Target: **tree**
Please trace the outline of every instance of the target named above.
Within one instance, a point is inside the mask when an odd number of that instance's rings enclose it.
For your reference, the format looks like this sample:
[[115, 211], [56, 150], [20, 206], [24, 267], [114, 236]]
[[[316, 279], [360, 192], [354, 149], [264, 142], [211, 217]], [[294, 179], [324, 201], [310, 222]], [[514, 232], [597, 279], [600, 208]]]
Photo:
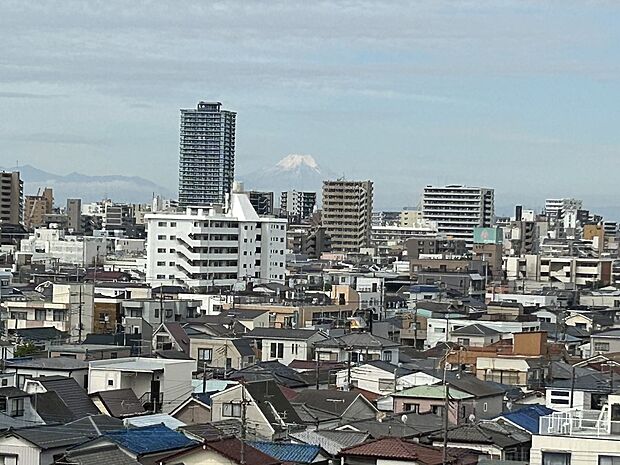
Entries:
[[18, 358], [19, 357], [26, 357], [34, 354], [38, 352], [38, 350], [35, 345], [31, 342], [27, 342], [18, 346], [17, 347], [14, 354], [14, 357]]

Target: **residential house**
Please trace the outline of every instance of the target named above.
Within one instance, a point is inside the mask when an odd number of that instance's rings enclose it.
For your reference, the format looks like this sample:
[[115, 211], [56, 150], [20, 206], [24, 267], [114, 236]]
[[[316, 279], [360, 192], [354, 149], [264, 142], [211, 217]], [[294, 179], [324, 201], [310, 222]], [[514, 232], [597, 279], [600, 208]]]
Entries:
[[604, 331], [591, 334], [590, 339], [590, 347], [591, 351], [590, 356], [611, 353], [620, 352], [620, 329], [610, 329]]
[[[478, 451], [496, 460], [517, 461], [527, 462], [529, 458], [529, 451], [531, 444], [531, 434], [510, 424], [501, 422], [478, 422], [460, 425], [450, 428], [447, 433], [447, 444], [449, 448], [458, 448]], [[428, 438], [434, 446], [442, 447], [444, 443], [444, 431], [434, 433]]]
[[286, 365], [290, 364], [293, 360], [311, 360], [315, 359], [315, 345], [326, 340], [327, 336], [318, 330], [294, 329], [272, 328], [256, 328], [243, 336], [254, 341], [263, 361], [269, 361], [276, 360]]
[[336, 386], [340, 389], [358, 388], [359, 389], [381, 395], [387, 395], [396, 390], [402, 390], [417, 385], [415, 380], [416, 376], [416, 372], [410, 369], [396, 366], [381, 360], [375, 360], [356, 366], [339, 370], [336, 374]]
[[255, 363], [256, 359], [256, 354], [252, 347], [249, 339], [234, 337], [217, 337], [200, 333], [190, 333], [190, 350], [189, 354], [196, 362], [197, 369], [201, 370], [209, 368], [231, 370], [241, 370]]
[[174, 410], [169, 414], [186, 425], [190, 425], [203, 424], [211, 421], [211, 395], [218, 391], [212, 391], [214, 392], [194, 393]]
[[260, 362], [232, 373], [228, 379], [248, 382], [274, 380], [278, 385], [293, 389], [303, 388], [315, 383], [316, 379], [311, 377], [310, 374], [302, 375], [295, 370], [282, 364], [277, 361], [270, 361], [266, 362]]
[[282, 438], [302, 425], [302, 421], [291, 404], [283, 394], [279, 387], [273, 380], [267, 381], [257, 381], [237, 385], [223, 391], [211, 395], [211, 407], [212, 421], [217, 422], [222, 420], [235, 419], [246, 422], [246, 432], [249, 438], [254, 438], [264, 440], [272, 440]]
[[73, 422], [64, 425], [46, 426], [36, 426], [28, 428], [10, 429], [0, 434], [0, 463], [15, 465], [25, 464], [30, 465], [52, 465], [56, 459], [60, 458], [68, 449], [98, 436], [105, 431], [122, 428], [122, 422], [109, 417], [101, 416]]
[[494, 357], [478, 357], [476, 361], [476, 376], [481, 380], [522, 387], [538, 388], [543, 384], [547, 371], [545, 367], [547, 363], [544, 357], [500, 356]]
[[44, 424], [44, 422], [38, 414], [33, 405], [29, 394], [26, 392], [14, 387], [2, 387], [0, 390], [0, 429], [17, 428], [25, 427], [40, 424]]
[[371, 438], [370, 434], [366, 432], [354, 431], [322, 430], [317, 430], [309, 429], [304, 431], [293, 433], [290, 436], [294, 443], [299, 443], [317, 446], [334, 458], [344, 449], [364, 442]]
[[74, 379], [81, 388], [85, 388], [88, 384], [88, 362], [80, 360], [65, 357], [51, 358], [36, 358], [24, 357], [5, 361], [5, 372], [14, 374], [16, 387], [23, 388], [27, 379], [33, 378], [55, 376], [69, 377]]
[[379, 412], [364, 396], [357, 392], [307, 389], [297, 393], [290, 401], [301, 418], [311, 425], [323, 428], [321, 429], [337, 426], [343, 422], [345, 423], [369, 418], [376, 419]]
[[67, 464], [78, 465], [105, 465], [109, 464], [120, 465], [141, 465], [138, 461], [125, 453], [118, 446], [111, 444], [102, 444], [102, 445], [76, 450], [69, 450], [59, 459], [55, 463], [55, 465], [63, 465]]
[[144, 405], [148, 404], [150, 410], [168, 412], [172, 411], [188, 397], [192, 391], [192, 386], [191, 382], [195, 364], [194, 360], [175, 360], [133, 357], [120, 359], [95, 361], [90, 362], [88, 382], [88, 390], [89, 394], [101, 391], [129, 388], [133, 390], [136, 395]]
[[342, 336], [330, 338], [315, 344], [315, 349], [317, 353], [317, 358], [321, 361], [331, 361], [360, 363], [375, 360], [381, 360], [390, 363], [398, 363], [399, 357], [399, 344], [390, 340], [379, 337], [367, 332], [356, 332], [346, 334]]
[[166, 350], [175, 350], [183, 353], [189, 356], [190, 348], [190, 339], [180, 323], [176, 322], [166, 322], [159, 325], [153, 333], [152, 346], [153, 351]]
[[270, 457], [272, 457], [283, 463], [299, 465], [310, 464], [320, 462], [326, 462], [329, 457], [323, 452], [319, 446], [281, 442], [253, 441], [248, 441], [249, 445]]
[[431, 412], [442, 417], [446, 402], [445, 400], [447, 395], [453, 401], [449, 403], [448, 414], [448, 418], [451, 424], [460, 424], [467, 421], [471, 415], [475, 413], [474, 402], [475, 396], [455, 388], [449, 387], [446, 385], [434, 385], [430, 386], [418, 386], [398, 392], [392, 393], [393, 403], [393, 409], [394, 413], [424, 413]]
[[461, 346], [468, 347], [484, 347], [499, 341], [502, 337], [502, 333], [494, 329], [482, 324], [472, 324], [472, 325], [461, 327], [451, 331], [449, 340], [456, 343]]
[[131, 355], [131, 347], [127, 346], [117, 346], [94, 344], [83, 344], [77, 344], [51, 345], [48, 350], [49, 358], [62, 357], [71, 358], [85, 361], [111, 359], [127, 357]]

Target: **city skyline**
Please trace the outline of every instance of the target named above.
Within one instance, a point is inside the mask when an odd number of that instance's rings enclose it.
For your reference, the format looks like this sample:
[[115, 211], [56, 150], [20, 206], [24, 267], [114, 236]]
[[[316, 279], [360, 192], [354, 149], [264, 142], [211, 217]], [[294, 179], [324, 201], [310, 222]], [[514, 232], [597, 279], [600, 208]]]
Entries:
[[[0, 36], [5, 44], [0, 95], [0, 141], [5, 149], [2, 166], [28, 163], [52, 172], [141, 175], [175, 191], [178, 168], [178, 109], [193, 106], [197, 100], [218, 100], [239, 114], [236, 173], [243, 174], [271, 165], [291, 152], [308, 154], [350, 179], [372, 179], [376, 184], [377, 208], [396, 208], [417, 201], [425, 184], [461, 183], [496, 188], [498, 209], [516, 203], [539, 208], [547, 197], [578, 197], [592, 210], [615, 206], [620, 189], [614, 179], [620, 144], [613, 124], [619, 89], [617, 83], [615, 5], [607, 3], [584, 8], [543, 2], [467, 3], [436, 2], [402, 3], [361, 3], [353, 5], [275, 3], [269, 11], [244, 3], [193, 4], [182, 10], [162, 1], [148, 9], [111, 3], [106, 6], [81, 5], [76, 15], [72, 6], [28, 2], [9, 5], [0, 21]], [[585, 175], [582, 168], [589, 159], [599, 162]]]

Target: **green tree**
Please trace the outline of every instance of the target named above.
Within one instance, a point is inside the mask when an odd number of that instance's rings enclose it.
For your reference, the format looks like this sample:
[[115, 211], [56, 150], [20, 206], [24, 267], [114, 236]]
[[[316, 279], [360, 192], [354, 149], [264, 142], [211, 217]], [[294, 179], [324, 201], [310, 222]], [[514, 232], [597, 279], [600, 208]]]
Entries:
[[27, 343], [19, 345], [16, 349], [14, 355], [14, 357], [24, 357], [32, 355], [38, 352], [38, 350], [34, 344], [30, 342], [27, 342]]

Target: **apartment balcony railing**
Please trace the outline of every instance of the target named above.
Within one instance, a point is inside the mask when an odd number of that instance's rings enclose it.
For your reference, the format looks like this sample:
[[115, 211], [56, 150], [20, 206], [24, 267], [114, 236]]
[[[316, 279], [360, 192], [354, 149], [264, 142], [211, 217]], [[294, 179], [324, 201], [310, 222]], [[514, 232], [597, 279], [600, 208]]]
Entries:
[[618, 436], [620, 440], [620, 421], [610, 421], [608, 411], [605, 409], [601, 411], [591, 410], [572, 410], [564, 412], [556, 412], [547, 416], [541, 417], [539, 421], [539, 434], [544, 435], [591, 437]]

